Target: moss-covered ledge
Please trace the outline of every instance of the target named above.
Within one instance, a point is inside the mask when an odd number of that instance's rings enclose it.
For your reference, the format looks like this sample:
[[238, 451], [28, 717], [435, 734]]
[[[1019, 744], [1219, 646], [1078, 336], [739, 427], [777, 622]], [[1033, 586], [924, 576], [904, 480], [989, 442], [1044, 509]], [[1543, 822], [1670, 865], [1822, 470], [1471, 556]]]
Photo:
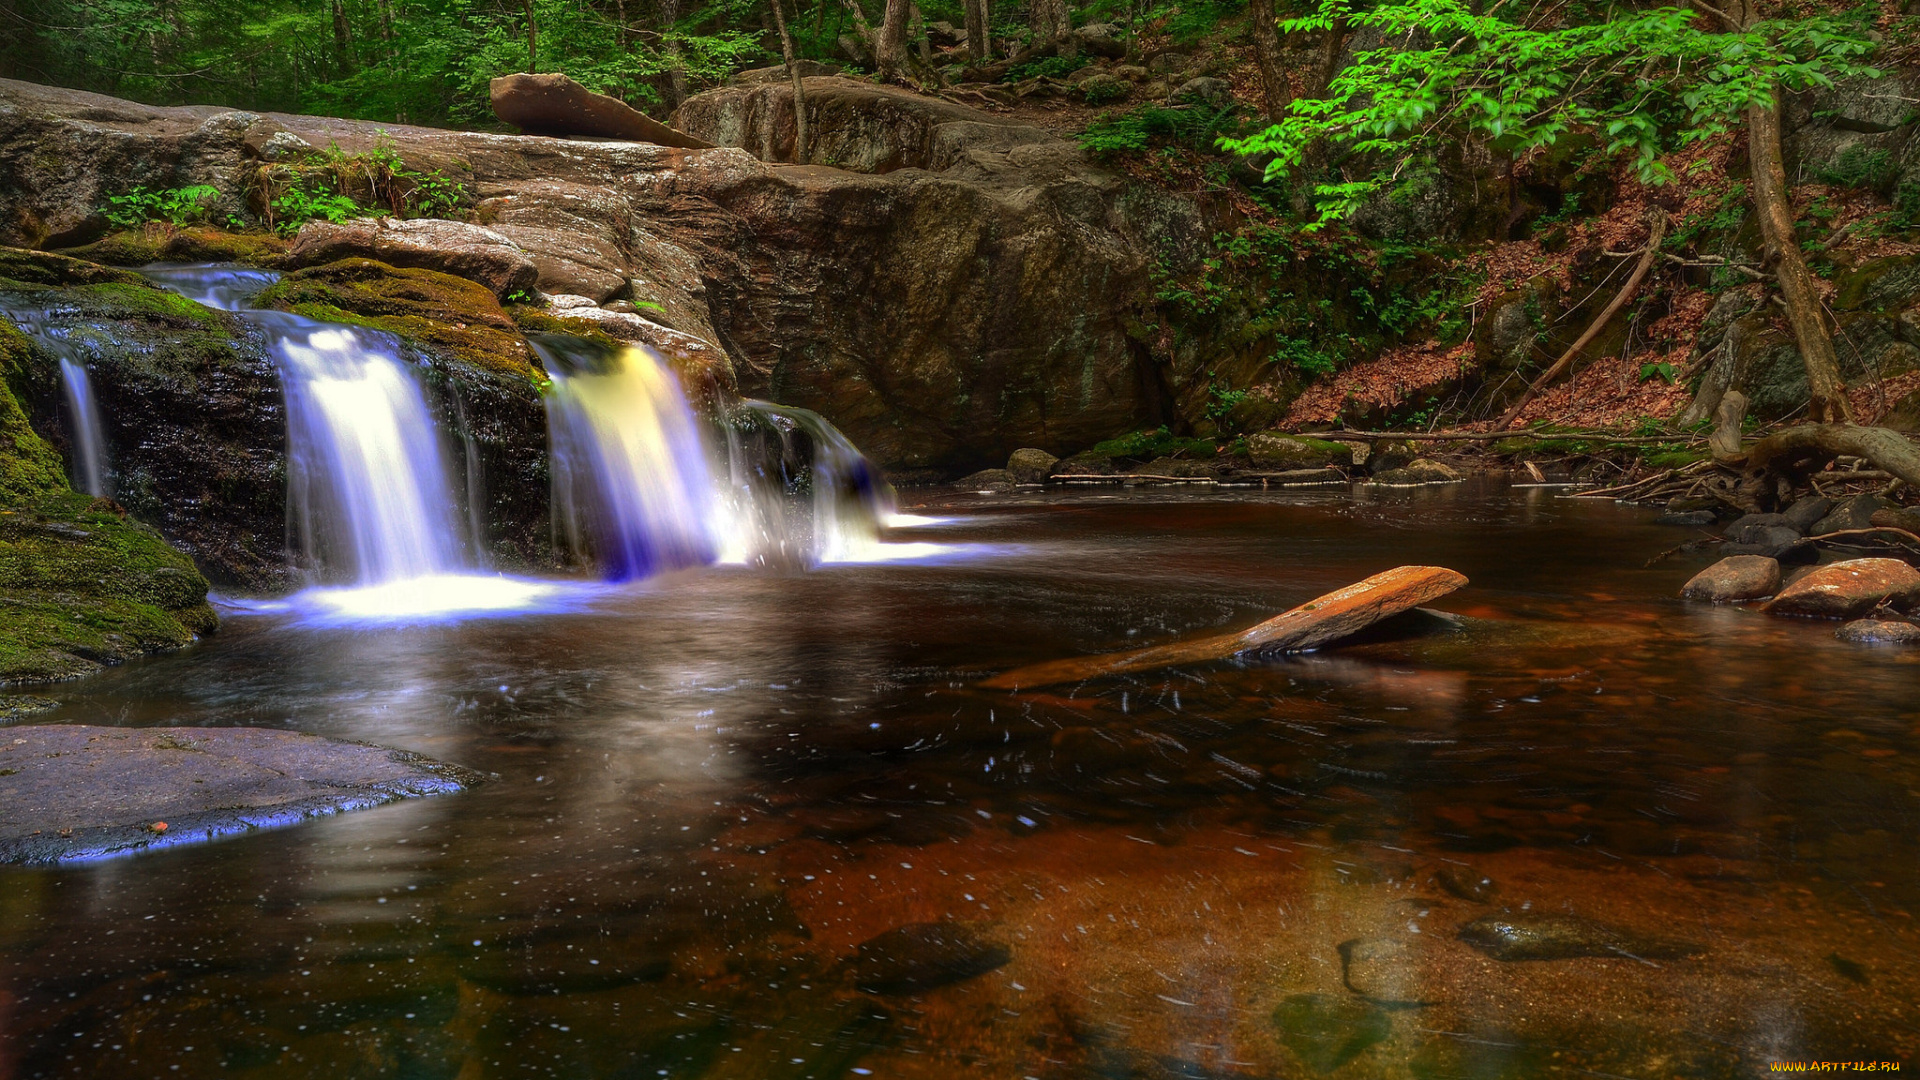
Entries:
[[27, 369], [32, 343], [10, 325], [0, 324], [0, 452], [0, 683], [64, 680], [151, 652], [182, 646], [215, 628], [217, 619], [206, 599], [209, 584], [185, 555], [168, 545], [155, 530], [132, 520], [114, 503], [70, 491], [57, 453], [30, 427], [11, 386]]

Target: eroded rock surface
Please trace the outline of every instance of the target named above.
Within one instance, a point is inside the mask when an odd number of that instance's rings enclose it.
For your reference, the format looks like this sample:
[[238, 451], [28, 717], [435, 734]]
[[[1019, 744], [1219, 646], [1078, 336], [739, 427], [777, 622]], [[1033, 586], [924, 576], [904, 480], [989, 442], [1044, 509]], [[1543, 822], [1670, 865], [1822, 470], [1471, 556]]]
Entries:
[[285, 731], [253, 728], [122, 728], [70, 725], [0, 728], [0, 863], [50, 863], [93, 859], [288, 824], [318, 816], [375, 806], [407, 798], [456, 792], [481, 781], [480, 774], [403, 751]]
[[[84, 243], [107, 230], [98, 208], [131, 185], [164, 188], [205, 183], [221, 192], [223, 206], [242, 207], [259, 163], [248, 148], [248, 135], [271, 130], [351, 154], [385, 146], [416, 170], [440, 170], [471, 193], [479, 223], [514, 242], [534, 261], [540, 290], [654, 303], [661, 323], [728, 352], [744, 393], [819, 411], [886, 468], [961, 471], [1000, 464], [1021, 446], [1066, 454], [1127, 431], [1160, 425], [1190, 396], [1128, 329], [1151, 294], [1147, 271], [1156, 252], [1198, 251], [1220, 226], [1200, 205], [1097, 167], [1072, 142], [960, 106], [921, 99], [907, 127], [931, 132], [922, 155], [882, 174], [768, 165], [737, 149], [692, 150], [658, 145], [474, 133], [204, 107], [156, 108], [86, 93], [0, 80], [0, 242], [43, 247]], [[848, 124], [900, 128], [879, 114], [878, 88], [847, 89]], [[683, 116], [724, 112], [725, 97], [690, 100]], [[715, 95], [779, 94], [784, 86], [714, 90]], [[821, 109], [839, 99], [822, 88]]]

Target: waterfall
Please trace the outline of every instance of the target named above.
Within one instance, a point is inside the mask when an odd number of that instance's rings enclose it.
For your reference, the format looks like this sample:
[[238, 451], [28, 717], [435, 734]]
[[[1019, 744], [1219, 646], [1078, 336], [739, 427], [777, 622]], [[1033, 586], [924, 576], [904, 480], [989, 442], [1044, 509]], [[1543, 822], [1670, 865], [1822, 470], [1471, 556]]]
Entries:
[[[808, 565], [824, 562], [861, 561], [882, 556], [881, 527], [895, 511], [894, 493], [875, 467], [839, 429], [813, 411], [748, 399], [737, 404], [726, 427], [729, 486], [728, 556], [734, 560]], [[793, 499], [804, 499], [806, 511], [796, 513]]]
[[157, 285], [213, 309], [228, 311], [240, 311], [251, 298], [279, 280], [280, 273], [250, 268], [193, 264], [189, 265], [155, 265], [144, 268], [139, 272]]
[[675, 378], [651, 352], [640, 346], [612, 348], [561, 335], [533, 335], [530, 339], [553, 379], [548, 410], [556, 524], [579, 559], [597, 559], [608, 577], [618, 581], [710, 562], [715, 558], [713, 482], [696, 418]]
[[62, 351], [59, 357], [65, 395], [72, 418], [72, 430], [75, 452], [75, 485], [88, 495], [104, 496], [109, 494], [106, 478], [104, 437], [90, 380], [86, 368], [80, 360]]
[[20, 330], [59, 361], [73, 460], [72, 486], [84, 493], [96, 496], [111, 495], [105, 438], [99, 410], [87, 368], [85, 352], [72, 338], [72, 327], [59, 324], [45, 308], [8, 306], [0, 309]]
[[386, 335], [275, 312], [250, 312], [247, 316], [269, 332], [286, 395], [289, 430], [289, 505], [303, 553], [330, 571], [345, 571], [357, 585], [381, 584], [457, 572], [463, 563], [453, 523], [452, 487], [433, 420], [420, 389]]

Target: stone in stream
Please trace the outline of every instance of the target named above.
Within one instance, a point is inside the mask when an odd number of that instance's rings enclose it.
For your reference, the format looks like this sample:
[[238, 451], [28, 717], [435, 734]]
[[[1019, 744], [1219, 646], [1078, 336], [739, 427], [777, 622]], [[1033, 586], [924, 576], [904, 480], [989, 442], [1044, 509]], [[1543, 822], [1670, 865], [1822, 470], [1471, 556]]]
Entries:
[[1862, 494], [1842, 501], [1833, 507], [1829, 513], [1809, 528], [1807, 535], [1818, 536], [1840, 531], [1860, 530], [1872, 527], [1872, 515], [1889, 504], [1874, 494]]
[[714, 145], [664, 125], [613, 97], [593, 92], [563, 74], [519, 74], [498, 77], [490, 81], [490, 100], [497, 118], [518, 127], [526, 134], [599, 137], [690, 149], [709, 149]]
[[1294, 994], [1283, 1000], [1271, 1016], [1282, 1043], [1304, 1064], [1317, 1073], [1330, 1073], [1392, 1035], [1392, 1022], [1388, 1010], [1352, 997], [1334, 997], [1318, 994]]
[[1114, 674], [1253, 655], [1310, 650], [1346, 638], [1374, 624], [1454, 592], [1468, 582], [1465, 576], [1444, 567], [1401, 566], [1325, 595], [1244, 631], [1119, 653], [1049, 662], [1019, 668], [982, 681], [981, 686], [998, 689], [1044, 686]]
[[1875, 619], [1869, 618], [1846, 623], [1836, 630], [1835, 635], [1838, 640], [1853, 644], [1920, 644], [1920, 626], [1906, 621]]
[[1821, 520], [1830, 513], [1834, 505], [1833, 499], [1822, 496], [1814, 495], [1801, 498], [1789, 506], [1781, 515], [1787, 525], [1805, 535]]
[[1870, 518], [1871, 525], [1880, 528], [1894, 528], [1920, 535], [1920, 510], [1902, 507], [1888, 507], [1875, 511]]
[[1496, 883], [1490, 878], [1464, 866], [1445, 865], [1435, 872], [1434, 879], [1445, 890], [1458, 898], [1478, 903], [1487, 903], [1498, 890]]
[[0, 727], [0, 839], [0, 864], [53, 863], [86, 860], [294, 823], [305, 819], [422, 796], [457, 792], [480, 782], [482, 774], [403, 751], [294, 732], [254, 728], [122, 728], [70, 725]]
[[1006, 471], [1016, 484], [1040, 484], [1045, 482], [1059, 459], [1046, 451], [1032, 448], [1014, 450], [1008, 461]]
[[1680, 593], [1683, 598], [1719, 602], [1750, 600], [1771, 596], [1780, 590], [1782, 577], [1779, 561], [1760, 555], [1736, 555], [1721, 560], [1697, 574], [1684, 585]]
[[1351, 463], [1353, 453], [1345, 444], [1328, 440], [1291, 436], [1275, 432], [1262, 432], [1247, 438], [1247, 452], [1254, 467], [1259, 470], [1274, 471], [1320, 468]]
[[1865, 558], [1838, 562], [1817, 568], [1783, 589], [1764, 607], [1768, 613], [1823, 618], [1856, 619], [1886, 603], [1903, 611], [1920, 603], [1920, 572], [1904, 562], [1888, 558]]
[[970, 490], [1004, 490], [1011, 487], [1015, 481], [1006, 469], [986, 469], [966, 476], [954, 482], [957, 487]]
[[845, 965], [855, 985], [863, 991], [882, 994], [914, 993], [962, 981], [1001, 967], [1012, 959], [1009, 950], [1003, 945], [986, 940], [973, 928], [954, 921], [905, 924], [862, 943]]
[[1692, 511], [1670, 511], [1657, 516], [1654, 523], [1660, 525], [1701, 527], [1712, 525], [1717, 517], [1711, 510], [1696, 510]]
[[1679, 959], [1704, 953], [1706, 948], [1683, 941], [1643, 936], [1577, 916], [1538, 913], [1507, 913], [1482, 917], [1461, 927], [1459, 939], [1501, 961], [1552, 960], [1585, 957], [1619, 957], [1646, 961]]
[[1388, 485], [1419, 485], [1457, 482], [1462, 479], [1461, 474], [1455, 469], [1441, 462], [1423, 458], [1417, 458], [1401, 468], [1375, 472], [1372, 477], [1373, 482]]

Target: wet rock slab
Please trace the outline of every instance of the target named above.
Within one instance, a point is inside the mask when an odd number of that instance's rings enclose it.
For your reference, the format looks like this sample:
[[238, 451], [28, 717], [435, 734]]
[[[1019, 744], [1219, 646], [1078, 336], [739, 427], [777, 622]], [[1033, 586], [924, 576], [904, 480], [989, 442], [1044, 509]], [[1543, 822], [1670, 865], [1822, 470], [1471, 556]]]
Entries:
[[89, 860], [295, 823], [313, 817], [377, 806], [407, 798], [452, 793], [480, 783], [482, 774], [404, 751], [286, 731], [252, 728], [125, 728], [47, 725], [0, 728], [0, 864], [39, 864]]

